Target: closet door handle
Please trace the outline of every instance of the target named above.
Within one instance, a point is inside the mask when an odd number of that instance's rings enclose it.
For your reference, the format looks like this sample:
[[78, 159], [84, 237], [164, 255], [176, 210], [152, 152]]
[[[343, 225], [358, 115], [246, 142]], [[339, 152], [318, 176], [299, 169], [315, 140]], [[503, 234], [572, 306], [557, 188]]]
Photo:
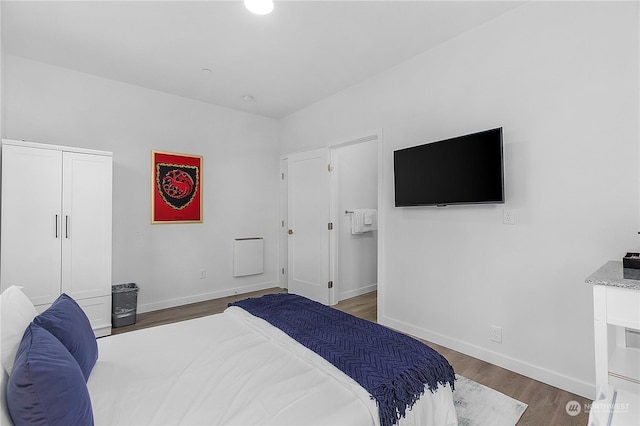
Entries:
[[67, 215], [65, 215], [65, 238], [69, 239], [69, 216]]
[[57, 239], [59, 237], [59, 233], [57, 232], [59, 231], [58, 224], [58, 216], [56, 213], [55, 218], [55, 238]]

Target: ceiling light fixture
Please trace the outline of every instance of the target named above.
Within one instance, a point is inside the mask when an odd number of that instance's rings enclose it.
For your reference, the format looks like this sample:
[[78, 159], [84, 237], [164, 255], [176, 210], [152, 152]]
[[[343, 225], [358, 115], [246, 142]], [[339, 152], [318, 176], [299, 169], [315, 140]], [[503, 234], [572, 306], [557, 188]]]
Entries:
[[265, 15], [271, 13], [274, 7], [273, 0], [244, 0], [244, 4], [246, 8], [250, 11], [255, 14], [261, 15]]

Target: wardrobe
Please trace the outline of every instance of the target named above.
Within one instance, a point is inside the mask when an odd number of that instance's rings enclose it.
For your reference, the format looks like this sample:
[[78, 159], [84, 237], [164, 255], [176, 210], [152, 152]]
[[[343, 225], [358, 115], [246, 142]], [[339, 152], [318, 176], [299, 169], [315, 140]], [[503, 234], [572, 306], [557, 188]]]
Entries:
[[63, 292], [75, 299], [87, 315], [97, 337], [111, 334], [112, 199], [112, 153], [109, 152], [2, 139], [1, 152], [2, 169], [0, 219], [0, 286], [2, 290], [12, 285], [20, 286], [41, 313]]

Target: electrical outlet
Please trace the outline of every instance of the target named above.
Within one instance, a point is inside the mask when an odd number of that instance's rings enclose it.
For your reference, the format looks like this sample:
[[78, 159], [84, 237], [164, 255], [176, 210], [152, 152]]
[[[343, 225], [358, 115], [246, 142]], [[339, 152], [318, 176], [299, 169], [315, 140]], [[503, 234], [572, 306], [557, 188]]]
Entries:
[[514, 210], [505, 208], [504, 210], [503, 208], [503, 224], [508, 225], [515, 225], [515, 214]]
[[206, 277], [206, 269], [201, 269], [199, 272], [199, 278], [201, 279], [205, 279]]
[[492, 324], [491, 329], [491, 341], [498, 343], [502, 343], [502, 328], [498, 326], [493, 326]]

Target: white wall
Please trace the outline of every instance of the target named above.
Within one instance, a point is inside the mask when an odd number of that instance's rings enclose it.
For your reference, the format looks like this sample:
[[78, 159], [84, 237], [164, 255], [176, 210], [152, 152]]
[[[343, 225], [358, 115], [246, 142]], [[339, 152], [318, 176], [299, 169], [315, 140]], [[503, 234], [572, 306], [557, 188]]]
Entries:
[[335, 148], [333, 155], [337, 184], [335, 188], [337, 192], [337, 213], [335, 230], [337, 235], [337, 278], [338, 300], [342, 300], [372, 291], [377, 288], [377, 231], [355, 235], [351, 234], [351, 215], [345, 214], [345, 210], [349, 210], [365, 208], [378, 208], [378, 141], [374, 140]]
[[[627, 2], [530, 2], [490, 22], [453, 39], [390, 70], [283, 119], [283, 152], [302, 149], [299, 140], [312, 147], [372, 128], [384, 129], [382, 223], [379, 239], [381, 253], [378, 321], [511, 369], [578, 394], [594, 397], [593, 313], [591, 289], [583, 280], [607, 260], [621, 258], [627, 250], [636, 250], [639, 212], [638, 4]], [[392, 150], [500, 126], [504, 127], [506, 207], [516, 210], [516, 226], [502, 225], [502, 205], [459, 206], [444, 208], [393, 208]], [[490, 342], [490, 325], [503, 327], [503, 344]]]
[[[0, 135], [4, 134], [2, 129], [4, 120], [4, 100], [3, 93], [5, 82], [3, 70], [3, 65], [5, 61], [5, 51], [4, 46], [2, 42], [2, 32], [0, 29]], [[0, 0], [0, 21], [2, 14], [2, 3]]]
[[[5, 138], [114, 151], [113, 260], [113, 283], [136, 282], [140, 287], [139, 312], [229, 295], [277, 285], [277, 251], [276, 226], [278, 218], [279, 123], [275, 120], [222, 108], [8, 55], [3, 63], [4, 103], [2, 137]], [[203, 155], [203, 224], [150, 225], [150, 177], [151, 149]], [[259, 275], [233, 278], [233, 238], [254, 236], [265, 237], [265, 272]], [[207, 279], [199, 279], [199, 269], [207, 269]]]

